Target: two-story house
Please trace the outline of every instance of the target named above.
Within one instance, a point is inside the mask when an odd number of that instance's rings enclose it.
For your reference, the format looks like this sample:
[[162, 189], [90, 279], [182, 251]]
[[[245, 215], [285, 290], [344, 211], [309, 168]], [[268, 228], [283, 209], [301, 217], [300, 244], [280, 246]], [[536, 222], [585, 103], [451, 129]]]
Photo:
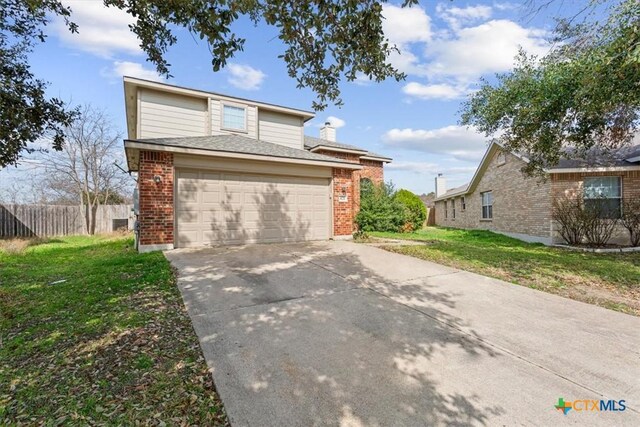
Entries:
[[383, 167], [390, 159], [357, 147], [336, 142], [336, 129], [327, 123], [321, 130], [319, 138], [304, 136], [304, 124], [315, 116], [312, 112], [128, 77], [124, 77], [124, 85], [128, 138], [124, 143], [128, 168], [138, 175], [137, 243], [140, 251], [158, 250], [213, 245], [320, 240], [350, 236], [354, 230], [354, 217], [358, 210], [360, 179], [367, 178], [376, 182], [383, 181]]

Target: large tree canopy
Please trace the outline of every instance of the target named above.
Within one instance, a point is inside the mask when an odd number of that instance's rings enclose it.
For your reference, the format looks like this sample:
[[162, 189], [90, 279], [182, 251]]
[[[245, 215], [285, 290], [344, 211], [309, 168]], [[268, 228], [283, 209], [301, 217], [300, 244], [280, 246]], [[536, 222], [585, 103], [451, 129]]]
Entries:
[[[640, 109], [640, 3], [636, 0], [623, 0], [609, 6], [607, 19], [601, 23], [589, 21], [577, 25], [568, 20], [560, 20], [556, 30], [556, 47], [545, 57], [537, 58], [521, 53], [513, 71], [497, 76], [497, 83], [483, 82], [480, 89], [463, 106], [461, 123], [473, 126], [495, 140], [504, 144], [506, 148], [526, 155], [531, 160], [524, 171], [530, 174], [540, 173], [547, 166], [556, 164], [566, 149], [570, 148], [575, 155], [584, 155], [591, 150], [610, 150], [629, 143], [637, 129]], [[591, 3], [601, 7], [603, 1]]]
[[[170, 67], [165, 58], [168, 49], [177, 42], [175, 27], [184, 28], [208, 44], [212, 55], [212, 67], [214, 71], [220, 70], [235, 53], [242, 50], [246, 40], [232, 30], [234, 22], [246, 16], [256, 24], [265, 24], [276, 28], [285, 48], [280, 56], [286, 64], [289, 75], [297, 81], [298, 86], [312, 89], [318, 95], [312, 106], [319, 111], [330, 103], [342, 104], [339, 85], [341, 80], [353, 81], [361, 74], [376, 82], [391, 78], [399, 80], [405, 77], [389, 63], [388, 57], [395, 49], [385, 37], [382, 28], [382, 0], [337, 0], [329, 1], [305, 0], [103, 0], [104, 6], [120, 8], [136, 19], [131, 29], [138, 37], [141, 47], [160, 74], [170, 78]], [[0, 0], [0, 60], [3, 85], [0, 89], [2, 129], [0, 136], [0, 167], [16, 163], [23, 151], [28, 150], [28, 144], [48, 132], [53, 132], [53, 149], [61, 149], [64, 136], [61, 130], [68, 125], [73, 116], [58, 99], [47, 99], [44, 95], [45, 83], [30, 72], [26, 56], [36, 42], [45, 42], [47, 16], [58, 16], [64, 18], [71, 32], [83, 32], [73, 22], [73, 7], [67, 7], [59, 0]], [[404, 0], [404, 6], [416, 4], [418, 0]]]

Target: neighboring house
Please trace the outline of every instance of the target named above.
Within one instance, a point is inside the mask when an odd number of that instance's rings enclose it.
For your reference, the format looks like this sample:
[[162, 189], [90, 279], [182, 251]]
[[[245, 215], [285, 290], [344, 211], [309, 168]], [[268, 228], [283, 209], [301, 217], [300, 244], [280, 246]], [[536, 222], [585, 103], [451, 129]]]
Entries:
[[312, 112], [133, 78], [124, 77], [124, 86], [128, 137], [124, 144], [129, 171], [138, 173], [138, 246], [140, 251], [159, 250], [210, 245], [319, 240], [349, 236], [354, 230], [354, 218], [359, 206], [359, 187], [361, 177], [377, 182], [383, 181], [383, 166], [392, 160], [356, 147], [336, 142], [336, 131], [328, 123], [321, 129], [320, 138], [304, 137], [304, 124], [315, 116]]
[[[594, 193], [610, 199], [611, 204], [617, 207], [620, 213], [623, 200], [640, 197], [640, 144], [620, 149], [611, 156], [593, 156], [586, 161], [564, 159], [556, 166], [546, 170], [546, 179], [526, 178], [520, 170], [527, 162], [526, 158], [505, 151], [499, 144], [491, 143], [470, 183], [447, 191], [445, 178], [439, 175], [436, 179], [436, 225], [473, 229], [487, 229], [525, 240], [548, 244], [563, 242], [555, 230], [552, 218], [552, 206], [554, 197], [572, 197], [582, 193], [587, 200]], [[628, 244], [629, 238], [624, 229], [620, 226], [612, 238], [611, 243]]]

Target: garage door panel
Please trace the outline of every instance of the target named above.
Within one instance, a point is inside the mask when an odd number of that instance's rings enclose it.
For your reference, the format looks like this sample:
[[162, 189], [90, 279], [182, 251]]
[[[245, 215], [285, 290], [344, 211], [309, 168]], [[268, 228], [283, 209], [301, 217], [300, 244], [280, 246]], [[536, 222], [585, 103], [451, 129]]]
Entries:
[[281, 176], [231, 173], [226, 172], [178, 170], [176, 221], [178, 246], [192, 246], [270, 242], [282, 242], [329, 239], [330, 234], [330, 214], [329, 179], [323, 178], [286, 177]]

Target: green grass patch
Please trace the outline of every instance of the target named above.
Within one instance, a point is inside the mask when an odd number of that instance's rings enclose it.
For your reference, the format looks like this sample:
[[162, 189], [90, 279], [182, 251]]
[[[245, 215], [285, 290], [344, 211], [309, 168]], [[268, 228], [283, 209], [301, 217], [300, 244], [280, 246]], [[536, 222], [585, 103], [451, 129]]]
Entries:
[[412, 233], [369, 233], [377, 237], [420, 241], [426, 244], [413, 246], [387, 246], [388, 250], [497, 278], [533, 288], [543, 290], [630, 314], [640, 315], [640, 253], [614, 253], [600, 254], [572, 251], [524, 242], [499, 234], [482, 230], [469, 230], [434, 227], [429, 227]]
[[95, 424], [122, 425], [145, 424], [188, 425], [225, 425], [226, 420], [189, 319], [181, 300], [170, 265], [161, 253], [137, 254], [129, 237], [75, 236], [41, 241], [26, 245], [20, 251], [0, 249], [0, 424], [78, 425]]

